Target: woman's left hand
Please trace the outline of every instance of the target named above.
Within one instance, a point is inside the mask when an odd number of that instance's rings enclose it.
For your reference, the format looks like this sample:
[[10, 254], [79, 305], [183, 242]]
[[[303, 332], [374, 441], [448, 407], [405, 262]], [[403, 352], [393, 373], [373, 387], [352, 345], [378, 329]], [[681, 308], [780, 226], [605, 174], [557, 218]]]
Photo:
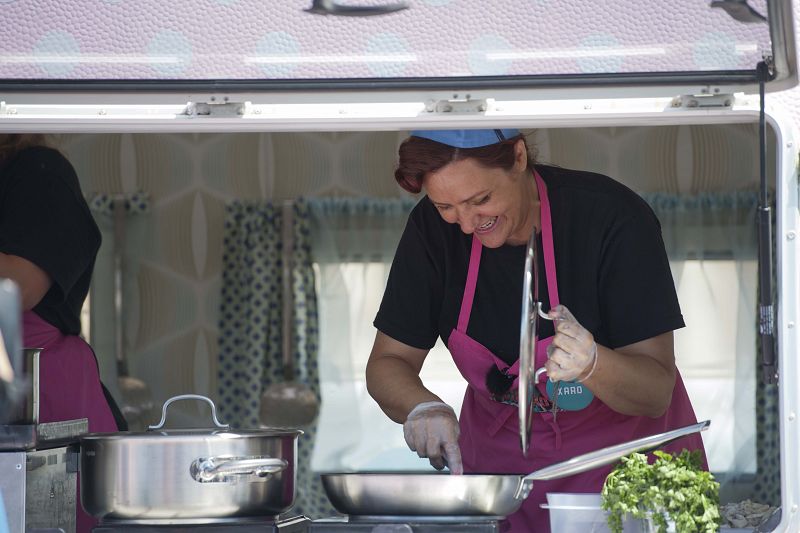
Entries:
[[571, 381], [586, 377], [590, 372], [597, 356], [597, 346], [591, 333], [582, 326], [565, 306], [559, 305], [550, 310], [547, 314], [555, 320], [555, 335], [552, 342], [547, 348], [548, 360], [545, 364], [550, 381]]

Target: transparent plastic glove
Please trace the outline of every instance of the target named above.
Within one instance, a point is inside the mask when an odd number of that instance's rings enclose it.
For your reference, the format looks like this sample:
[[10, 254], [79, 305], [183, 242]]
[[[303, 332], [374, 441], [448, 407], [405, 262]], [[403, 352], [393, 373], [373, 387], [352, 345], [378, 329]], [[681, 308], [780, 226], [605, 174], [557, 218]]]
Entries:
[[462, 462], [458, 439], [460, 432], [458, 420], [452, 407], [442, 402], [434, 401], [420, 403], [410, 412], [403, 426], [405, 440], [412, 451], [416, 451], [419, 457], [425, 457], [429, 459], [431, 465], [438, 470], [448, 466], [452, 474], [463, 474]]
[[559, 305], [547, 312], [555, 321], [555, 335], [552, 342], [547, 348], [548, 360], [545, 365], [549, 379], [554, 382], [559, 381], [572, 381], [580, 378], [584, 379], [593, 367], [597, 356], [597, 346], [592, 334], [582, 326], [565, 306]]

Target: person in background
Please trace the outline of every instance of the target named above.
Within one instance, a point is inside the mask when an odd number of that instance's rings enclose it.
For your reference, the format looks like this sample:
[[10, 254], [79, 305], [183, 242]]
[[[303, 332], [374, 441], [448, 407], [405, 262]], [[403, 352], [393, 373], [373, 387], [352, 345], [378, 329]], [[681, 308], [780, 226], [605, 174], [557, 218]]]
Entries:
[[[19, 285], [23, 308], [22, 331], [24, 347], [43, 349], [40, 356], [40, 419], [41, 423], [87, 418], [90, 432], [115, 432], [125, 428], [122, 416], [100, 381], [98, 365], [94, 352], [81, 335], [80, 312], [88, 293], [96, 256], [101, 243], [101, 235], [82, 194], [75, 170], [62, 153], [46, 146], [43, 135], [0, 134], [0, 277], [12, 279]], [[78, 505], [78, 531], [89, 531], [93, 522]]]
[[[672, 331], [684, 326], [658, 222], [650, 207], [630, 189], [604, 175], [537, 164], [529, 153], [525, 137], [516, 130], [418, 130], [401, 144], [395, 178], [407, 192], [426, 192], [411, 213], [394, 258], [385, 292], [373, 325], [378, 329], [366, 370], [367, 389], [386, 415], [402, 425], [407, 445], [438, 469], [448, 466], [451, 473], [524, 474], [596, 449], [695, 423], [696, 418], [675, 363]], [[526, 246], [533, 232], [537, 233], [540, 302], [552, 321], [540, 320], [534, 367], [548, 370], [536, 386], [541, 396], [536, 403], [528, 458], [521, 452], [516, 400], [523, 276]], [[540, 508], [548, 492], [599, 493], [612, 465], [566, 478], [536, 483], [519, 511], [509, 517], [511, 532], [549, 532], [548, 511]], [[419, 372], [437, 337], [442, 339], [468, 384], [459, 416], [420, 380]], [[696, 433], [664, 447], [674, 453], [686, 448], [704, 451], [701, 437]], [[561, 381], [556, 410], [552, 402], [554, 384]]]

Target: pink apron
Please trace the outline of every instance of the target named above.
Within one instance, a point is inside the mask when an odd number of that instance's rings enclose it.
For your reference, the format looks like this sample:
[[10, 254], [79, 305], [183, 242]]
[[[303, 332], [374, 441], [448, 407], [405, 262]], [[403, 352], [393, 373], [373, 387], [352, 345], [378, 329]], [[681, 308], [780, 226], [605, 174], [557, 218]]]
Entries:
[[[40, 357], [40, 422], [50, 422], [83, 418], [88, 418], [89, 432], [116, 432], [118, 429], [110, 408], [102, 390], [96, 359], [89, 345], [80, 336], [66, 335], [31, 311], [23, 313], [23, 341], [25, 347], [36, 348], [43, 348]], [[84, 512], [80, 504], [80, 494], [78, 493], [76, 533], [88, 533], [97, 521]]]
[[[461, 435], [459, 440], [465, 473], [490, 474], [525, 474], [566, 459], [611, 445], [695, 423], [696, 419], [681, 378], [678, 373], [671, 404], [666, 414], [658, 418], [628, 416], [615, 412], [596, 398], [585, 408], [579, 411], [560, 411], [556, 423], [549, 412], [533, 414], [530, 457], [523, 457], [520, 447], [518, 412], [517, 407], [492, 400], [485, 384], [485, 377], [492, 364], [512, 375], [518, 374], [519, 360], [510, 366], [466, 333], [475, 292], [482, 246], [478, 238], [473, 236], [467, 279], [457, 325], [449, 337], [448, 347], [459, 370], [468, 383], [460, 416]], [[548, 512], [539, 506], [545, 502], [547, 492], [599, 493], [613, 464], [566, 478], [535, 483], [533, 490], [518, 512], [508, 518], [511, 533], [548, 533], [550, 529]], [[551, 308], [559, 304], [550, 209], [546, 187], [540, 176], [534, 171], [541, 207], [542, 240], [546, 279]], [[704, 450], [701, 437], [696, 434], [681, 439], [663, 448], [670, 453], [679, 453], [683, 448]], [[543, 367], [547, 359], [546, 347], [553, 341], [550, 337], [536, 343], [535, 368]], [[537, 386], [546, 397], [546, 375]]]

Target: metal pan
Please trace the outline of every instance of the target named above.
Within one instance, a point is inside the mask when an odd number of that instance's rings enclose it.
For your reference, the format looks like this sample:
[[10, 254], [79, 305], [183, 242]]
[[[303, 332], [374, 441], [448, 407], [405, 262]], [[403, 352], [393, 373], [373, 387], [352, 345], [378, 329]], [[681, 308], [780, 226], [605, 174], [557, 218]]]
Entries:
[[321, 475], [323, 486], [334, 508], [342, 513], [354, 516], [424, 516], [433, 517], [456, 516], [481, 516], [504, 517], [516, 512], [532, 490], [534, 481], [556, 479], [576, 474], [611, 463], [631, 453], [651, 451], [677, 439], [707, 429], [711, 421], [705, 421], [693, 425], [623, 443], [578, 456], [536, 471], [528, 475], [491, 475], [481, 474], [467, 475], [395, 473], [329, 473]]

